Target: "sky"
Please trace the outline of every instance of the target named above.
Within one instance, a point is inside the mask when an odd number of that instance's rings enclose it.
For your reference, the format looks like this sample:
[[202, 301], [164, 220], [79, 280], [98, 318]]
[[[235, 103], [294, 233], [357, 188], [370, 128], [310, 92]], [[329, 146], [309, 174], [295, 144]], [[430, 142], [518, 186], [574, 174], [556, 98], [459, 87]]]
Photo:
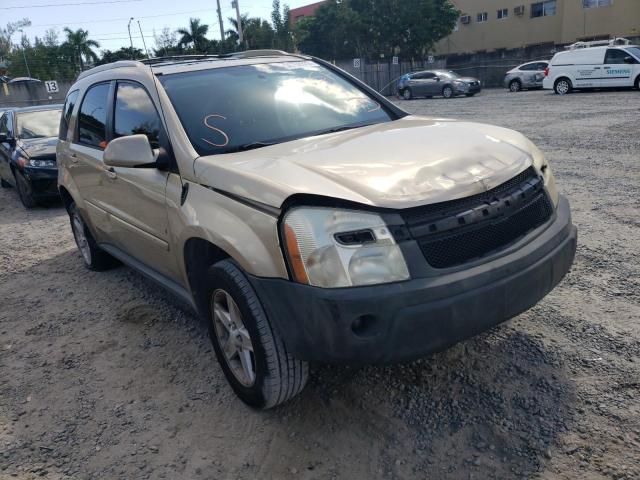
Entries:
[[[43, 37], [46, 30], [52, 28], [57, 30], [61, 42], [64, 38], [63, 30], [65, 26], [74, 29], [82, 28], [89, 31], [90, 37], [100, 43], [100, 50], [105, 49], [114, 50], [129, 46], [127, 27], [130, 17], [134, 17], [131, 27], [134, 47], [144, 49], [137, 21], [139, 20], [148, 49], [154, 47], [154, 31], [159, 34], [164, 27], [168, 27], [172, 30], [187, 26], [190, 17], [196, 17], [209, 26], [208, 38], [219, 39], [220, 35], [216, 10], [216, 0], [0, 0], [0, 22], [3, 26], [8, 22], [28, 18], [33, 25], [24, 29], [25, 34], [32, 39], [37, 36]], [[260, 17], [271, 21], [272, 0], [239, 0], [240, 13], [247, 13], [253, 17]], [[235, 10], [231, 5], [231, 0], [220, 0], [225, 31], [230, 28], [228, 17], [235, 16]], [[312, 3], [316, 0], [281, 0], [281, 5], [287, 4], [292, 8]], [[19, 43], [18, 33], [13, 36], [13, 43]]]

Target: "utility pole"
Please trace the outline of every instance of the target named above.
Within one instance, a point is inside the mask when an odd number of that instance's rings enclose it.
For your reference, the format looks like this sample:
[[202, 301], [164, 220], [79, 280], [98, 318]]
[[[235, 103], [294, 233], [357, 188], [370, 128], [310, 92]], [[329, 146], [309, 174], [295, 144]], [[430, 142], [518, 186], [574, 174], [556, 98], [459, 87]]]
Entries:
[[130, 40], [130, 56], [133, 57], [133, 45], [131, 33], [131, 28], [130, 30], [131, 23], [134, 19], [135, 18], [131, 17], [128, 23], [128, 32]]
[[220, 32], [221, 38], [221, 42], [223, 42], [225, 37], [224, 34], [224, 29], [222, 15], [221, 13], [220, 0], [216, 0], [217, 2], [217, 11], [219, 23]]
[[143, 43], [145, 51], [147, 58], [150, 58], [149, 55], [143, 33], [141, 27], [139, 19], [137, 22], [139, 27], [140, 33]]
[[[27, 75], [30, 79], [31, 75], [30, 70], [27, 60], [26, 53], [26, 49], [24, 43], [21, 42], [21, 44], [23, 55], [24, 60], [27, 71]], [[24, 35], [24, 31], [22, 29], [16, 30]]]
[[236, 11], [237, 22], [239, 39], [239, 43], [242, 47], [243, 41], [243, 31], [241, 23], [241, 19], [238, 0], [233, 0], [232, 3], [232, 7], [235, 7]]

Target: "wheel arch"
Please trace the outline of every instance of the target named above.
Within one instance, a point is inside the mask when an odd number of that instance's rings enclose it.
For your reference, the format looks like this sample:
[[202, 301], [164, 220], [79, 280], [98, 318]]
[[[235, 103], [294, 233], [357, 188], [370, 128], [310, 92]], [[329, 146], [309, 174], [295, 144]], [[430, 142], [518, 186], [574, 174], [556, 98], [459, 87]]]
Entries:
[[225, 259], [230, 259], [234, 258], [223, 249], [206, 239], [199, 237], [190, 237], [185, 242], [183, 248], [183, 259], [185, 271], [190, 290], [199, 313], [204, 316], [207, 312], [208, 300], [202, 294], [207, 277], [207, 270], [214, 264]]

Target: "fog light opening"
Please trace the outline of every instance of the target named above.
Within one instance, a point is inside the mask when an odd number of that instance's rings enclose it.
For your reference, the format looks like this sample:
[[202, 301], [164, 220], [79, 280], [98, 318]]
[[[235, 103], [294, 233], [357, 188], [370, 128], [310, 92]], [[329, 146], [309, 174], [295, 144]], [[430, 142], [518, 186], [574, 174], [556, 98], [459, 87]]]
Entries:
[[376, 336], [380, 333], [379, 328], [379, 319], [374, 315], [369, 314], [365, 314], [358, 317], [354, 320], [351, 326], [353, 332], [356, 335], [363, 338]]

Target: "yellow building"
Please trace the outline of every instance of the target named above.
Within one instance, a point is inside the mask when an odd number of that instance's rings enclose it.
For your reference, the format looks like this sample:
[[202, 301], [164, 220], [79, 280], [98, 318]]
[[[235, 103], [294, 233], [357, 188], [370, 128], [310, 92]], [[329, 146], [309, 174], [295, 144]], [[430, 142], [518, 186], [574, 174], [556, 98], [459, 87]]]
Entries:
[[548, 0], [544, 1], [508, 0], [450, 0], [462, 13], [453, 33], [438, 43], [435, 50], [437, 55], [460, 54], [537, 46], [550, 44], [557, 45], [569, 44], [579, 40], [593, 40], [617, 37], [640, 38], [640, 0]]

